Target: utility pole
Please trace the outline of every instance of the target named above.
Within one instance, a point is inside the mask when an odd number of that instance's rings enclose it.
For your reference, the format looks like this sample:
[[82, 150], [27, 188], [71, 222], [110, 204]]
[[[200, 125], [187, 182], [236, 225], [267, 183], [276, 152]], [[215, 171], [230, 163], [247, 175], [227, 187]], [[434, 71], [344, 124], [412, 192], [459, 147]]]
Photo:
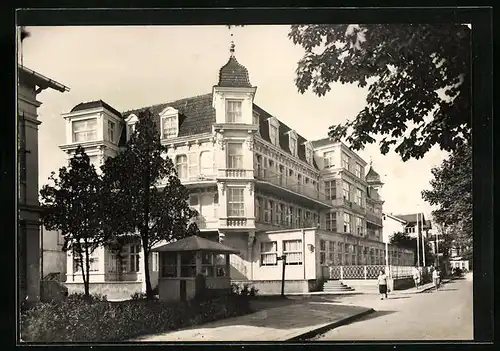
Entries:
[[424, 233], [423, 228], [424, 224], [423, 221], [423, 217], [421, 214], [420, 218], [422, 218], [422, 223], [421, 227], [422, 233], [422, 251], [423, 267], [427, 266], [426, 265], [425, 256], [425, 246]]
[[416, 227], [417, 235], [416, 239], [417, 245], [417, 267], [420, 268], [420, 254], [419, 239], [420, 241], [419, 232], [419, 223], [418, 218], [419, 214], [417, 212], [417, 229]]

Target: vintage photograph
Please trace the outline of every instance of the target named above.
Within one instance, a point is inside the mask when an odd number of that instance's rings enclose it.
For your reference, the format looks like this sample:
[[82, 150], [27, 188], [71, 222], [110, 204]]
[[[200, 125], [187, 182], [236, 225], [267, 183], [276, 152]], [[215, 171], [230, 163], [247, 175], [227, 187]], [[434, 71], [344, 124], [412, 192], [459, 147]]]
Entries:
[[472, 25], [465, 23], [417, 24], [353, 24], [246, 25], [17, 26], [17, 177], [18, 181], [17, 262], [19, 318], [19, 340], [23, 343], [241, 341], [286, 342], [408, 340], [473, 340], [472, 115], [471, 89]]

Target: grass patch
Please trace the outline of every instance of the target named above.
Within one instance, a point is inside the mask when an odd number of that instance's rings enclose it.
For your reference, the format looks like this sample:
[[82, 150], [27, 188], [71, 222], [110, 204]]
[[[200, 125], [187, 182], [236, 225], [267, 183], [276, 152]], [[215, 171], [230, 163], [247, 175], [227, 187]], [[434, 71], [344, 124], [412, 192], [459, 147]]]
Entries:
[[184, 303], [172, 302], [153, 301], [140, 299], [118, 302], [110, 302], [101, 296], [93, 296], [91, 300], [84, 299], [82, 294], [72, 295], [62, 301], [55, 301], [48, 303], [39, 303], [21, 312], [21, 339], [26, 342], [103, 342], [122, 341], [143, 335], [165, 332], [181, 328], [205, 323], [221, 319], [250, 313], [249, 296], [231, 295], [195, 300]]

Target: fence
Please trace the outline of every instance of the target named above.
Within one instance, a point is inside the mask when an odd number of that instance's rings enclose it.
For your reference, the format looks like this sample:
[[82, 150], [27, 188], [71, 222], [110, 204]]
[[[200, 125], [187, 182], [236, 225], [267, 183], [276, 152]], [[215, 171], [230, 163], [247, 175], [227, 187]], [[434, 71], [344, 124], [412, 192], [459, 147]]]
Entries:
[[[351, 266], [323, 266], [323, 277], [327, 279], [338, 279], [342, 280], [355, 279], [376, 279], [378, 276], [380, 271], [385, 271], [387, 274], [385, 265], [355, 265]], [[389, 266], [389, 271], [388, 273], [389, 277], [399, 279], [412, 277], [412, 266]]]

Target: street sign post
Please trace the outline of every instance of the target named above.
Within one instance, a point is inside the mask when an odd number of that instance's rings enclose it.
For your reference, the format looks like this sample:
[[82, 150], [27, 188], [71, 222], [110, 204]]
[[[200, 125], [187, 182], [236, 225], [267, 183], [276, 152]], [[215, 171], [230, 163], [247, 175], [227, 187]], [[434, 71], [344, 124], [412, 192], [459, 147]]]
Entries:
[[285, 276], [286, 259], [286, 255], [284, 253], [283, 255], [277, 258], [277, 260], [281, 260], [282, 262], [282, 276], [281, 293], [281, 297], [284, 298], [284, 294]]

